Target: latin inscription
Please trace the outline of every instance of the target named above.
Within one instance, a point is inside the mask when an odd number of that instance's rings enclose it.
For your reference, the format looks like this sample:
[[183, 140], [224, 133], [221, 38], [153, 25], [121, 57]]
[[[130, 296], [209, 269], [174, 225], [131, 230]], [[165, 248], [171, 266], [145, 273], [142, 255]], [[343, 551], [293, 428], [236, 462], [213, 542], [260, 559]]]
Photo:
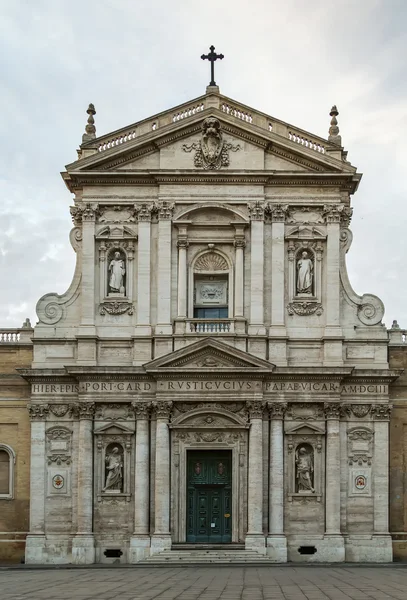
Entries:
[[205, 381], [191, 381], [177, 380], [175, 381], [169, 381], [159, 382], [159, 390], [162, 391], [251, 391], [256, 390], [258, 391], [261, 386], [260, 382], [227, 380], [225, 381], [221, 380]]
[[[158, 391], [175, 392], [225, 392], [229, 391], [240, 392], [260, 391], [262, 384], [264, 393], [331, 393], [352, 395], [388, 394], [388, 386], [375, 384], [353, 384], [341, 385], [337, 382], [285, 382], [281, 381], [261, 383], [257, 381], [219, 380], [206, 381], [202, 380], [167, 380], [158, 382], [157, 387]], [[93, 381], [87, 382], [60, 384], [32, 384], [32, 394], [66, 394], [64, 395], [83, 393], [150, 393], [155, 391], [155, 384], [151, 382], [123, 381], [116, 381], [102, 382]]]

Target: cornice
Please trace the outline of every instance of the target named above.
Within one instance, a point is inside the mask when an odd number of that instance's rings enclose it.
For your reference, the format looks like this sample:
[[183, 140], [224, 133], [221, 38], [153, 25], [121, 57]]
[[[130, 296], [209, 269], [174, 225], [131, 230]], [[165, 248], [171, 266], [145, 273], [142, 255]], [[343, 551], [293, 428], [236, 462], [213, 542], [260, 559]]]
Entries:
[[303, 159], [305, 158], [299, 155], [282, 148], [274, 144], [272, 144], [267, 150], [268, 154], [273, 154], [277, 156], [285, 159], [295, 164], [298, 164], [302, 166], [312, 170], [316, 172], [325, 172], [331, 170], [326, 168], [326, 165], [317, 164], [316, 162], [309, 160]]

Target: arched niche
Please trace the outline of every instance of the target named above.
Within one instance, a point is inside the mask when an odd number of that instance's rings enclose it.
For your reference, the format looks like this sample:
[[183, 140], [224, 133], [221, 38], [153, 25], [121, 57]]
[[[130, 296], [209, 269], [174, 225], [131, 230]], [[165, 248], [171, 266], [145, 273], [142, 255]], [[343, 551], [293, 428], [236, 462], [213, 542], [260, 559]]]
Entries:
[[14, 496], [14, 473], [16, 457], [13, 449], [8, 445], [0, 443], [0, 499], [12, 499]]

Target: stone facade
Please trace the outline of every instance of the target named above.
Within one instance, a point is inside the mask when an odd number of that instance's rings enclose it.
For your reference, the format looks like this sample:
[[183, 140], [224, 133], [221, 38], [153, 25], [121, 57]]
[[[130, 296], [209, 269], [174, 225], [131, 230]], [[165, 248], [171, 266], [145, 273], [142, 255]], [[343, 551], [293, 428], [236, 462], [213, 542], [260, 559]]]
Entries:
[[93, 105], [77, 161], [67, 166], [62, 178], [73, 195], [71, 242], [78, 259], [71, 287], [64, 295], [48, 294], [38, 301], [32, 367], [22, 373], [31, 386], [31, 513], [25, 560], [30, 563], [134, 562], [190, 540], [243, 545], [275, 561], [390, 561], [393, 555], [388, 523], [389, 386], [400, 373], [388, 369], [388, 334], [382, 322], [384, 308], [378, 297], [368, 294], [357, 296], [347, 278], [345, 256], [352, 242], [350, 199], [361, 179], [342, 148], [334, 106], [328, 140], [314, 136], [220, 95], [218, 87], [210, 86], [203, 97], [106, 136], [96, 137]]
[[20, 368], [29, 368], [33, 359], [31, 337], [34, 332], [27, 321], [21, 329], [0, 329], [0, 562], [21, 562], [25, 553], [25, 540], [29, 527], [30, 456], [30, 422], [26, 407], [30, 397], [30, 387], [16, 370]]

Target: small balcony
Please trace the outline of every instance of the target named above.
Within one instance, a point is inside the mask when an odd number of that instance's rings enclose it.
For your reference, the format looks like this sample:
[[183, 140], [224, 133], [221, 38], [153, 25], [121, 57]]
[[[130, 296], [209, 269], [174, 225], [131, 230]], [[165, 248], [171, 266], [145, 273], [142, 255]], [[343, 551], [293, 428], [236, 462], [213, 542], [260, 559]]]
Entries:
[[214, 334], [235, 333], [235, 324], [234, 319], [203, 319], [195, 318], [193, 319], [188, 319], [186, 323], [186, 333], [201, 333]]

